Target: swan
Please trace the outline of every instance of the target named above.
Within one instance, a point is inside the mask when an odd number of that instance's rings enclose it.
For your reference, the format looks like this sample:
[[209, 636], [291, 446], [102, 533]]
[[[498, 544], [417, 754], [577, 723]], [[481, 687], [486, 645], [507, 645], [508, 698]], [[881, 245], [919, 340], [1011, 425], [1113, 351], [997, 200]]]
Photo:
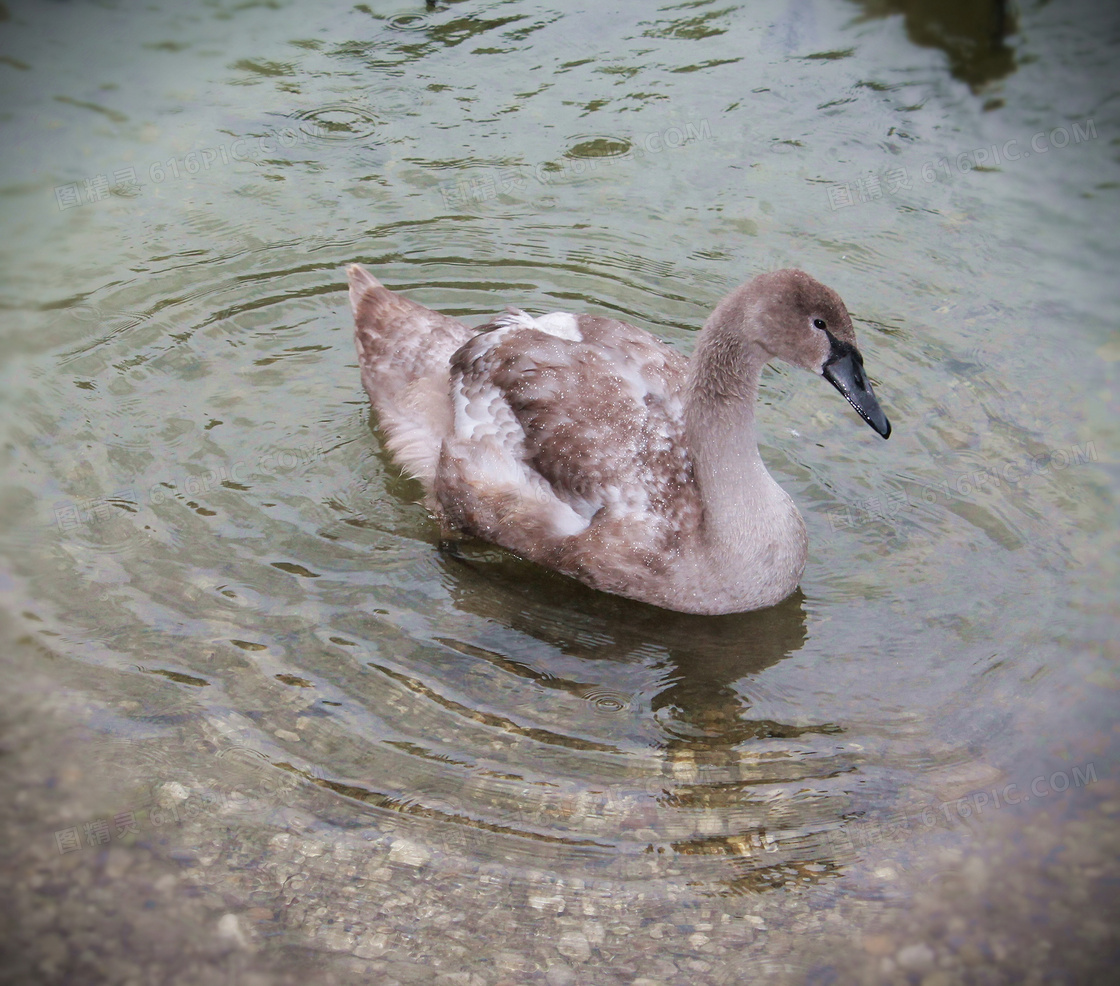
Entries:
[[758, 275], [723, 298], [705, 322], [690, 359], [634, 325], [603, 316], [557, 312], [535, 316], [513, 307], [478, 329], [425, 307], [387, 288], [357, 263], [347, 269], [361, 378], [391, 453], [400, 466], [424, 485], [426, 505], [444, 527], [474, 535], [595, 588], [672, 610], [701, 614], [740, 612], [774, 605], [797, 589], [809, 552], [806, 527], [792, 499], [770, 475], [759, 453], [754, 412], [762, 368], [775, 358], [818, 374], [838, 389], [869, 426], [885, 439], [892, 429], [865, 374], [850, 315], [838, 294], [799, 269], [784, 269]]

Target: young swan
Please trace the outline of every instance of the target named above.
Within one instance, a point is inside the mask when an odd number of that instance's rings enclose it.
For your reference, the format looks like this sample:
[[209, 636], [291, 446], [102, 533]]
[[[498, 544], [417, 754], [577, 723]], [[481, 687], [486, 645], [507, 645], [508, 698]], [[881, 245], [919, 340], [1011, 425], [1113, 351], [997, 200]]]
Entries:
[[849, 315], [839, 295], [798, 269], [762, 274], [724, 297], [702, 328], [691, 360], [628, 323], [604, 317], [555, 313], [534, 317], [514, 308], [477, 330], [390, 292], [362, 267], [352, 265], [348, 274], [361, 375], [392, 454], [426, 488], [426, 504], [446, 527], [464, 531], [602, 590], [678, 611], [705, 614], [738, 612], [776, 604], [796, 589], [807, 558], [807, 532], [797, 508], [769, 474], [758, 452], [754, 415], [761, 368], [774, 357], [821, 375], [835, 386], [874, 430], [887, 439], [891, 429], [866, 377]]

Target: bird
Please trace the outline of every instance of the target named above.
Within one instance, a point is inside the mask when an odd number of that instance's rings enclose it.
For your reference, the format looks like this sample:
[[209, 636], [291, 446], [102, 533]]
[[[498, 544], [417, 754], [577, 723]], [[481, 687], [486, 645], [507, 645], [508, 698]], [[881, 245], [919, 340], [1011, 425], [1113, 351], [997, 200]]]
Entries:
[[347, 268], [360, 374], [389, 452], [400, 467], [424, 486], [424, 504], [445, 531], [472, 535], [594, 588], [674, 611], [714, 616], [774, 606], [798, 588], [808, 556], [807, 528], [794, 502], [769, 473], [758, 451], [755, 414], [761, 371], [773, 359], [823, 375], [884, 440], [892, 431], [865, 371], [850, 315], [839, 295], [798, 268], [760, 273], [725, 296], [705, 320], [690, 358], [635, 325], [601, 315], [554, 312], [535, 316], [513, 306], [477, 329], [391, 291], [359, 263]]

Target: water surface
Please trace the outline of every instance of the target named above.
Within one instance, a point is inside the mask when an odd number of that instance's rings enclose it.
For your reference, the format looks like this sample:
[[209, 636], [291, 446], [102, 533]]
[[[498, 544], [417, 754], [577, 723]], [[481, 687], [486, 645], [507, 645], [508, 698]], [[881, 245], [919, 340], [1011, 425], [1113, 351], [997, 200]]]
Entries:
[[[1025, 6], [1004, 21], [942, 7], [804, 0], [756, 5], [622, 3], [604, 12], [510, 0], [437, 4], [8, 5], [3, 37], [3, 534], [12, 729], [31, 716], [14, 781], [32, 793], [9, 826], [32, 851], [8, 851], [20, 961], [46, 975], [92, 976], [75, 909], [119, 863], [123, 923], [147, 907], [143, 880], [163, 866], [176, 889], [154, 904], [169, 944], [158, 954], [107, 926], [101, 961], [198, 976], [315, 974], [335, 981], [529, 983], [1018, 982], [1029, 972], [1086, 983], [1116, 951], [1107, 881], [1115, 879], [1116, 302], [1118, 163], [1117, 16], [1093, 4]], [[812, 549], [801, 591], [770, 611], [719, 618], [684, 617], [593, 592], [476, 542], [447, 552], [412, 483], [386, 457], [358, 379], [343, 271], [357, 260], [407, 296], [478, 325], [511, 302], [533, 311], [584, 310], [628, 319], [688, 352], [707, 313], [736, 284], [762, 270], [799, 265], [842, 292], [894, 435], [882, 443], [822, 381], [781, 366], [766, 371], [760, 409], [764, 459], [805, 515]]]

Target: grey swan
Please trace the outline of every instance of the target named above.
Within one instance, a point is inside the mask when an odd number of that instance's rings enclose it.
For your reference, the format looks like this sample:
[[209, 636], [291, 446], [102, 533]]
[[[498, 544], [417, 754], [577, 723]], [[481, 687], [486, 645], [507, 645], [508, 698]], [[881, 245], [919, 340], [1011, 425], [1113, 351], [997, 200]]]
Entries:
[[807, 528], [791, 498], [772, 478], [759, 455], [754, 418], [761, 369], [774, 358], [818, 374], [833, 384], [877, 433], [887, 439], [892, 429], [867, 380], [849, 312], [837, 293], [796, 268], [761, 274], [724, 297], [701, 328], [691, 359], [627, 322], [605, 317], [557, 312], [534, 317], [514, 307], [481, 328], [472, 328], [389, 290], [357, 263], [347, 270], [361, 378], [393, 457], [426, 490], [425, 504], [445, 528], [465, 532], [603, 591], [689, 614], [724, 614], [771, 606], [794, 592], [801, 578], [808, 554]]

